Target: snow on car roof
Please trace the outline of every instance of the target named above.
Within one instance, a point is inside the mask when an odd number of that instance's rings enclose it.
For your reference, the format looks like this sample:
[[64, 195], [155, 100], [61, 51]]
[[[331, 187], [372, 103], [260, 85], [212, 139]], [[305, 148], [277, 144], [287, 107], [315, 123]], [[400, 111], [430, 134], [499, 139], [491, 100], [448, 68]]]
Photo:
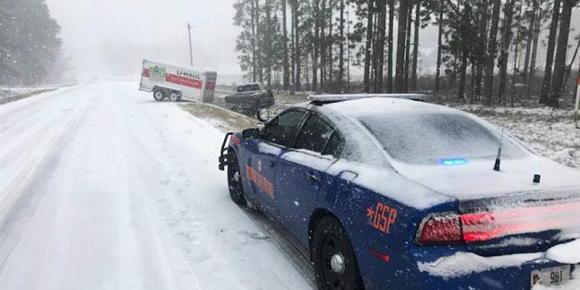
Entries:
[[357, 117], [378, 114], [383, 114], [387, 112], [398, 111], [414, 111], [424, 113], [427, 111], [436, 112], [449, 112], [460, 113], [461, 111], [438, 105], [404, 99], [390, 98], [368, 98], [364, 99], [352, 100], [330, 104], [325, 106], [326, 107], [346, 116]]

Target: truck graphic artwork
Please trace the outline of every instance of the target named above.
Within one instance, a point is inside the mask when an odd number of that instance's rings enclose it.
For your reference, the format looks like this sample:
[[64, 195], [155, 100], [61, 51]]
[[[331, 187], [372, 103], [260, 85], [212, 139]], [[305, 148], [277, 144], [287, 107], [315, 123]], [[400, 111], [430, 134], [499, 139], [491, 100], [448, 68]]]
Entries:
[[166, 69], [157, 65], [149, 68], [150, 80], [155, 81], [161, 82], [165, 81], [166, 77]]

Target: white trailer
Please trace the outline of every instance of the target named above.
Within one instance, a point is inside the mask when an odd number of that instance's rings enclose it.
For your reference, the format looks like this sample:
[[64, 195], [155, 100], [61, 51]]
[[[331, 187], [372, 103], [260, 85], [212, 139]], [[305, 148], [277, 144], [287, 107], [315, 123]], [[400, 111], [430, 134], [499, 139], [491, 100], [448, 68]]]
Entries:
[[173, 102], [177, 102], [183, 100], [195, 101], [207, 103], [211, 103], [214, 97], [217, 77], [217, 72], [201, 72], [189, 67], [183, 67], [146, 60], [144, 59], [140, 85], [140, 91], [152, 92], [155, 100], [160, 101], [167, 99]]

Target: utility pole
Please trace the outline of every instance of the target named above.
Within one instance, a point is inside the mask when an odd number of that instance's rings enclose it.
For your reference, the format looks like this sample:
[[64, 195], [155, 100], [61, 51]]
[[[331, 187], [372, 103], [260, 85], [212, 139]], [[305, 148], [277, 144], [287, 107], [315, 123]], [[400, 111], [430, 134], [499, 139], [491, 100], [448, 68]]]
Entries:
[[192, 27], [190, 23], [187, 24], [188, 31], [189, 43], [190, 61], [190, 66], [193, 67], [193, 57], [192, 46], [191, 31]]

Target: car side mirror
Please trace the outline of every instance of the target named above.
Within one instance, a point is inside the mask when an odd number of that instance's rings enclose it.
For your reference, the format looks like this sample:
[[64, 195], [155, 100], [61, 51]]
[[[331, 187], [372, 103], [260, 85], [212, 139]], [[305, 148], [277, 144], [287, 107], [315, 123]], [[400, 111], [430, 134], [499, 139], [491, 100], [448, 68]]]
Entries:
[[251, 128], [249, 129], [243, 130], [242, 133], [243, 138], [248, 140], [252, 139], [256, 139], [259, 138], [260, 134], [260, 130], [257, 128]]

